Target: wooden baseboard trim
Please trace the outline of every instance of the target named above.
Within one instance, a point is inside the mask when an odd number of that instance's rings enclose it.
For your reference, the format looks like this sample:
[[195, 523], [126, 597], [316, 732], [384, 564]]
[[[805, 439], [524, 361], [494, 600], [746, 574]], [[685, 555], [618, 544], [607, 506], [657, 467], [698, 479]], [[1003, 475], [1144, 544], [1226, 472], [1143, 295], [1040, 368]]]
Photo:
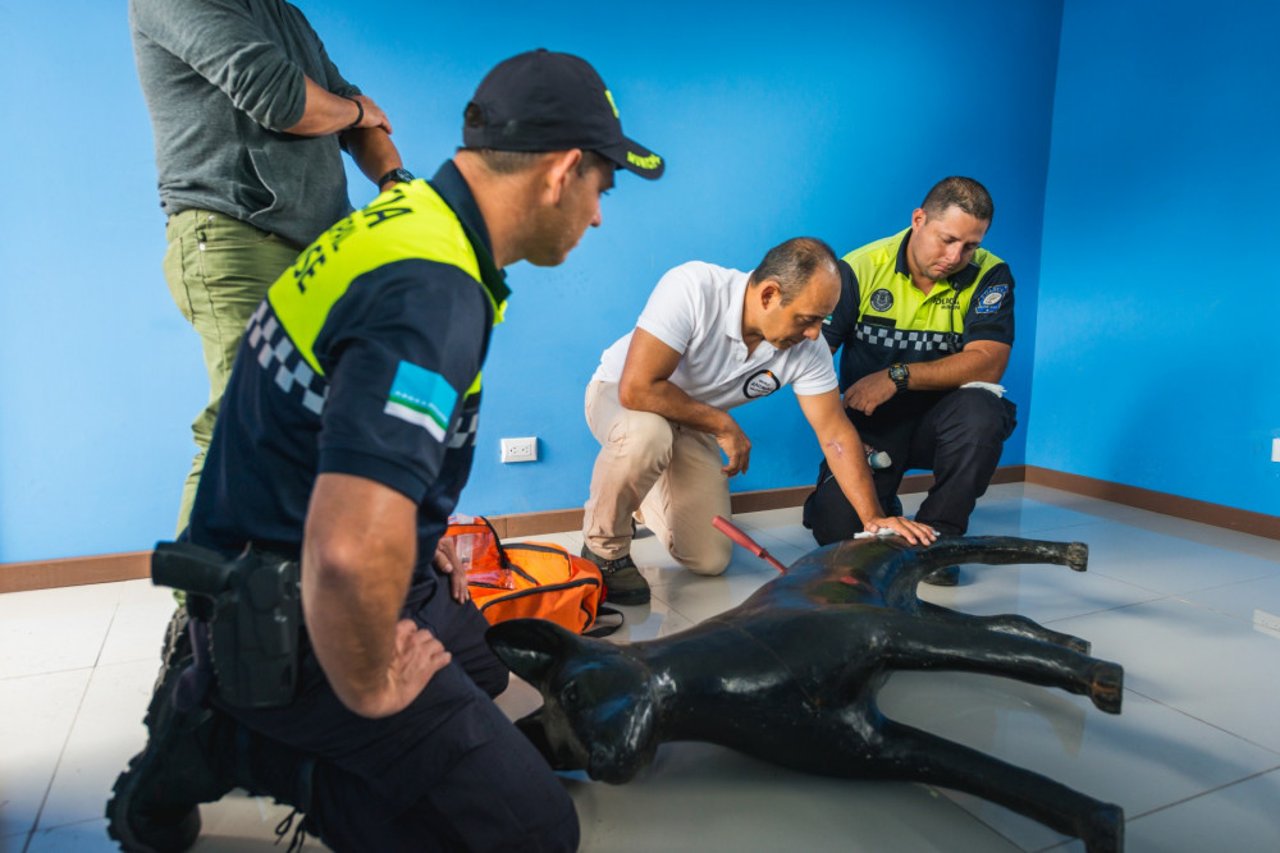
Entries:
[[146, 578], [150, 576], [150, 550], [114, 554], [14, 563], [0, 565], [0, 593], [57, 588]]
[[1025, 466], [1025, 482], [1036, 484], [1175, 517], [1212, 525], [1267, 538], [1280, 540], [1280, 517], [1102, 480], [1033, 466]]
[[[991, 484], [1026, 482], [1268, 538], [1280, 540], [1280, 517], [1230, 507], [1028, 465], [1016, 465], [997, 468]], [[148, 578], [150, 551], [135, 552], [19, 563], [0, 564], [0, 593]], [[501, 538], [509, 538], [581, 530], [583, 511], [577, 508], [497, 516], [490, 518]], [[800, 506], [812, 489], [810, 485], [734, 493], [731, 497], [733, 512], [744, 513]], [[934, 481], [930, 473], [906, 476], [899, 491], [904, 494], [927, 491]]]

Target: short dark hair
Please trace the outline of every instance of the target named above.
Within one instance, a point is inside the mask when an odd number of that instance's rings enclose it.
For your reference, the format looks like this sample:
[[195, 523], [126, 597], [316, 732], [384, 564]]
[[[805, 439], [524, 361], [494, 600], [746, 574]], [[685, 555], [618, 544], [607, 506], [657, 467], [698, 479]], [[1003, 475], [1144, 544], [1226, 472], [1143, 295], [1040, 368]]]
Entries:
[[[548, 152], [509, 151], [486, 148], [471, 148], [461, 147], [459, 151], [467, 151], [477, 154], [488, 170], [494, 174], [505, 175], [517, 174], [530, 168]], [[612, 168], [612, 162], [593, 151], [584, 150], [582, 159], [577, 166], [577, 172], [581, 175], [593, 168], [608, 166]]]
[[940, 181], [929, 191], [920, 207], [929, 215], [940, 215], [954, 205], [977, 219], [991, 223], [994, 213], [994, 205], [989, 193], [981, 183], [968, 177], [952, 176]]
[[788, 240], [770, 249], [752, 273], [748, 284], [755, 286], [766, 280], [773, 280], [779, 284], [781, 295], [781, 304], [786, 305], [793, 301], [807, 285], [820, 266], [826, 266], [834, 272], [837, 268], [837, 259], [835, 253], [829, 245], [820, 239], [811, 237], [796, 237]]

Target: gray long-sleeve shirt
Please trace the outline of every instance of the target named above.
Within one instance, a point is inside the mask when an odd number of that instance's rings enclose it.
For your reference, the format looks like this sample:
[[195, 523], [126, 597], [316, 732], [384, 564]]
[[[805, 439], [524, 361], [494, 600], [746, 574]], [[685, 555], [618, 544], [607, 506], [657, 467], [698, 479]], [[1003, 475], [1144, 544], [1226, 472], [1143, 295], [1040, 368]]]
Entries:
[[153, 123], [161, 207], [169, 214], [200, 207], [219, 211], [303, 246], [351, 210], [337, 135], [304, 138], [282, 132], [300, 120], [306, 106], [304, 74], [335, 95], [354, 96], [361, 91], [345, 80], [328, 57], [320, 40], [298, 8], [281, 0], [130, 0], [129, 15], [139, 76]]

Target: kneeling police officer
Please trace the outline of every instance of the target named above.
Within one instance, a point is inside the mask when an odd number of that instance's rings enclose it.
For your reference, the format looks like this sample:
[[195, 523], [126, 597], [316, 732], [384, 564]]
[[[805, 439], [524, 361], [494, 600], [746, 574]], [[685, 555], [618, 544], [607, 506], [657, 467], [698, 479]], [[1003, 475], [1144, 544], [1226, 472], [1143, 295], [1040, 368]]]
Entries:
[[[621, 167], [651, 179], [662, 175], [662, 159], [624, 137], [611, 94], [582, 58], [539, 50], [511, 58], [490, 71], [464, 112], [463, 148], [429, 180], [406, 180], [329, 229], [274, 284], [248, 326], [222, 406], [188, 530], [189, 542], [217, 554], [160, 548], [155, 559], [156, 577], [190, 589], [194, 659], [171, 660], [147, 712], [148, 745], [117, 781], [107, 812], [110, 833], [127, 850], [184, 850], [196, 841], [200, 824], [198, 807], [237, 786], [274, 796], [306, 814], [304, 826], [335, 850], [572, 850], [580, 835], [572, 802], [540, 755], [493, 703], [509, 675], [482, 640], [487, 623], [466, 597], [465, 577], [437, 545], [471, 468], [481, 391], [480, 373], [493, 325], [502, 320], [508, 294], [503, 267], [522, 259], [543, 267], [561, 264], [589, 226], [601, 225], [600, 200]], [[193, 559], [207, 568], [183, 572]]]

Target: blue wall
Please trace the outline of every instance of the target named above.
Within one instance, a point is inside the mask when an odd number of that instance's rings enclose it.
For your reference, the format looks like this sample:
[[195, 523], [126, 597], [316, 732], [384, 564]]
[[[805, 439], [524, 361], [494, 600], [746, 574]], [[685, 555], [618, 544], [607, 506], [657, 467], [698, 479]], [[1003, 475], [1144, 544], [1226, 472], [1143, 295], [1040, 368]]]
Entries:
[[1280, 30], [1280, 5], [1232, 0], [1208, 7], [1199, 2], [1068, 0], [1065, 6], [1046, 206], [1034, 379], [1034, 407], [1026, 458], [1034, 465], [1280, 516], [1280, 465], [1269, 461], [1272, 438], [1280, 436], [1280, 374], [1276, 373], [1275, 279], [1280, 251], [1275, 212], [1280, 194], [1280, 65], [1274, 49]]
[[[512, 308], [489, 357], [478, 461], [462, 508], [492, 514], [572, 507], [583, 502], [595, 448], [581, 416], [581, 396], [601, 350], [631, 326], [652, 286], [667, 267], [695, 258], [747, 269], [773, 244], [802, 232], [826, 238], [842, 252], [903, 227], [929, 184], [947, 174], [971, 174], [990, 186], [999, 209], [987, 244], [1010, 262], [1018, 279], [1019, 344], [1007, 380], [1027, 419], [1051, 111], [1062, 4], [1005, 0], [827, 3], [643, 4], [644, 22], [627, 24], [627, 15], [565, 3], [488, 3], [478, 20], [472, 8], [390, 0], [300, 0], [340, 68], [388, 110], [410, 169], [427, 174], [458, 144], [461, 109], [484, 72], [503, 57], [539, 45], [591, 58], [616, 94], [628, 132], [669, 159], [667, 177], [653, 185], [625, 175], [605, 204], [604, 222], [559, 270], [514, 266]], [[60, 4], [56, 26], [36, 4], [0, 4], [0, 70], [24, 95], [1, 100], [9, 154], [0, 165], [4, 194], [0, 270], [0, 562], [144, 549], [169, 534], [191, 448], [187, 426], [207, 392], [197, 340], [171, 303], [160, 271], [164, 226], [155, 196], [150, 127], [137, 85], [123, 3], [78, 0]], [[741, 491], [810, 482], [819, 453], [789, 392], [739, 411], [755, 446], [750, 473], [733, 483]], [[497, 463], [499, 436], [540, 435], [542, 462], [512, 466]], [[1005, 464], [1025, 461], [1022, 429], [1006, 447]], [[353, 173], [353, 202], [364, 203], [373, 191]]]

